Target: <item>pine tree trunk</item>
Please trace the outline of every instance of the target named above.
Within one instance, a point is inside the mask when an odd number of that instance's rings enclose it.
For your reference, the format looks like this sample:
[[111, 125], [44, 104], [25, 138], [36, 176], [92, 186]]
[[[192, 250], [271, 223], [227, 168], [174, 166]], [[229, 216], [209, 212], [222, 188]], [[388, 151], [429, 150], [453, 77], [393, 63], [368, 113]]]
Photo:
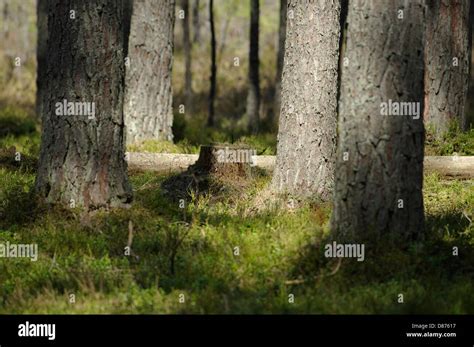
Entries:
[[247, 113], [249, 132], [255, 133], [258, 131], [259, 123], [260, 93], [259, 80], [259, 0], [251, 0], [250, 29], [250, 38], [249, 61], [249, 70], [248, 74], [249, 82], [249, 89], [247, 99]]
[[465, 111], [468, 91], [471, 51], [469, 33], [469, 14], [470, 0], [454, 0], [448, 1], [432, 0], [427, 2], [427, 9], [425, 59], [425, 122], [434, 129], [435, 133], [440, 136], [449, 129], [451, 123], [457, 124], [461, 129], [466, 130], [467, 126]]
[[200, 41], [200, 25], [199, 6], [200, 8], [199, 0], [194, 0], [193, 7], [193, 33], [194, 31], [193, 39], [194, 43], [199, 43]]
[[215, 24], [214, 21], [213, 0], [209, 0], [209, 17], [211, 33], [211, 67], [210, 86], [210, 90], [208, 104], [208, 126], [214, 126], [215, 122], [215, 105], [214, 107], [216, 93], [217, 83], [216, 77], [217, 77], [216, 52]]
[[192, 81], [191, 58], [191, 46], [190, 29], [189, 14], [190, 16], [189, 7], [189, 0], [182, 0], [182, 7], [185, 16], [182, 21], [183, 29], [183, 45], [185, 60], [185, 84], [184, 89], [185, 97], [186, 115], [189, 116], [192, 111], [192, 99], [193, 95], [192, 88]]
[[[119, 0], [97, 0], [93, 1], [71, 0], [48, 0], [48, 38], [47, 45], [48, 57], [44, 74], [44, 82], [39, 84], [44, 88], [43, 127], [40, 157], [36, 185], [36, 191], [45, 202], [81, 207], [88, 209], [123, 206], [131, 201], [132, 194], [127, 175], [127, 165], [124, 157], [123, 86], [125, 73], [124, 69], [123, 2]], [[83, 109], [61, 109], [62, 101], [88, 103]], [[75, 19], [70, 18], [73, 10]], [[65, 115], [70, 112], [75, 115]]]
[[[335, 199], [332, 220], [332, 228], [335, 235], [350, 238], [370, 234], [394, 233], [412, 236], [422, 232], [424, 223], [423, 199], [422, 195], [424, 142], [423, 107], [423, 1], [382, 0], [374, 1], [354, 0], [349, 2], [345, 56], [342, 68], [339, 114], [339, 134], [335, 181]], [[415, 102], [411, 112], [403, 112], [408, 115], [396, 115], [395, 108], [390, 112], [383, 111], [389, 101], [396, 102]], [[419, 108], [416, 113], [416, 104]]]
[[287, 12], [288, 0], [280, 0], [280, 10], [279, 33], [279, 43], [277, 57], [277, 68], [275, 88], [274, 116], [278, 119], [280, 113], [281, 101], [281, 84], [283, 67], [285, 50], [286, 27], [287, 19]]
[[173, 33], [175, 17], [174, 13], [175, 5], [175, 0], [134, 0], [133, 5], [133, 14], [131, 20], [128, 53], [129, 63], [126, 73], [126, 88], [124, 104], [124, 109], [127, 143], [137, 143], [149, 139], [170, 141], [173, 139], [172, 130], [173, 117], [172, 108], [172, 86], [171, 82], [173, 58]]
[[325, 200], [329, 199], [332, 193], [336, 144], [338, 64], [340, 27], [339, 23], [340, 9], [340, 1], [328, 1], [320, 0], [308, 3], [297, 0], [289, 0], [286, 45], [282, 81], [281, 110], [279, 126], [276, 166], [273, 179], [273, 186], [277, 191], [289, 193], [304, 197], [317, 196]]

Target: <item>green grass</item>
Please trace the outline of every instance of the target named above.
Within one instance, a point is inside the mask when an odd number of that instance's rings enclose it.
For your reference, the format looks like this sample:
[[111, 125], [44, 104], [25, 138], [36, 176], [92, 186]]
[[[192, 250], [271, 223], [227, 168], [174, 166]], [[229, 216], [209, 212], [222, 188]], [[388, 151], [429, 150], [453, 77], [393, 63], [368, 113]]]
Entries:
[[[1, 169], [1, 204], [0, 240], [21, 243], [38, 243], [40, 255], [37, 263], [24, 259], [1, 259], [0, 264], [0, 313], [421, 313], [474, 313], [474, 226], [466, 217], [473, 219], [472, 208], [474, 201], [473, 181], [445, 181], [434, 175], [425, 177], [425, 192], [428, 238], [404, 248], [378, 242], [367, 243], [366, 262], [343, 261], [335, 275], [328, 275], [338, 264], [323, 257], [322, 249], [330, 211], [329, 207], [309, 203], [295, 211], [276, 209], [250, 213], [249, 209], [268, 181], [268, 177], [261, 177], [254, 181], [246, 192], [196, 198], [190, 201], [184, 209], [161, 193], [160, 184], [166, 178], [148, 172], [131, 176], [136, 200], [131, 209], [104, 212], [88, 217], [75, 210], [47, 210], [36, 206], [30, 194], [34, 179], [33, 174]], [[130, 221], [134, 230], [131, 256], [125, 256], [124, 251], [128, 238]], [[397, 304], [398, 293], [404, 293], [405, 304]], [[453, 245], [459, 247], [460, 256], [451, 255]], [[76, 303], [69, 303], [69, 294], [76, 294]], [[288, 294], [295, 294], [295, 303], [288, 303]], [[299, 284], [285, 283], [294, 279], [305, 280]], [[184, 294], [185, 302], [179, 303], [180, 294]], [[239, 255], [234, 255], [235, 247], [239, 247]]]
[[439, 138], [433, 135], [429, 129], [427, 132], [427, 138], [426, 142], [425, 155], [455, 155], [453, 154], [472, 156], [474, 155], [474, 127], [465, 132], [461, 131], [457, 125], [454, 122], [450, 127], [448, 131]]
[[[163, 195], [161, 184], [167, 177], [149, 173], [136, 173], [131, 176], [135, 199], [132, 209], [97, 213], [90, 217], [77, 210], [51, 209], [37, 205], [32, 194], [35, 174], [34, 165], [4, 165], [0, 165], [0, 242], [38, 243], [40, 257], [36, 263], [26, 259], [0, 258], [0, 313], [346, 313], [474, 313], [474, 222], [474, 181], [445, 180], [436, 175], [426, 176], [424, 186], [427, 238], [402, 247], [390, 241], [366, 241], [366, 261], [360, 263], [346, 259], [339, 264], [324, 257], [323, 247], [327, 234], [331, 207], [308, 201], [298, 210], [263, 209], [258, 205], [266, 201], [265, 189], [270, 177], [259, 175], [242, 187], [192, 198], [182, 210], [175, 198]], [[259, 154], [275, 154], [275, 135], [248, 136], [217, 130], [200, 130], [201, 119], [197, 118], [187, 123], [178, 121], [182, 138], [175, 144], [151, 141], [131, 150], [180, 153], [196, 153], [199, 141], [243, 143], [257, 149]], [[38, 156], [39, 137], [34, 120], [20, 110], [0, 110], [0, 122], [17, 125], [5, 136], [0, 136], [0, 148], [14, 147], [29, 159]], [[123, 254], [129, 235], [129, 222], [133, 225], [134, 233], [131, 256]], [[404, 294], [404, 304], [397, 303], [398, 294]], [[453, 246], [459, 248], [459, 256], [452, 256]], [[70, 294], [75, 294], [75, 303], [70, 303]], [[294, 303], [289, 302], [289, 294], [294, 294]], [[185, 303], [178, 301], [184, 293]], [[12, 156], [9, 151], [0, 152]]]

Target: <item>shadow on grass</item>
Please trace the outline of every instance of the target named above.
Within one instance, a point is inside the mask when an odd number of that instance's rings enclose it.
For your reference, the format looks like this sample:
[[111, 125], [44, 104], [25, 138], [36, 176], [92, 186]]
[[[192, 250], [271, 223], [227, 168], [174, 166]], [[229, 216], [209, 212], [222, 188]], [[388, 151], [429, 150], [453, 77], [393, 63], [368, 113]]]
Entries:
[[[316, 240], [302, 247], [299, 256], [290, 272], [295, 280], [291, 286], [295, 290], [316, 287], [322, 292], [335, 290], [342, 297], [349, 292], [355, 302], [365, 296], [380, 297], [380, 300], [367, 301], [367, 312], [378, 313], [474, 313], [474, 264], [473, 225], [465, 218], [461, 218], [463, 213], [451, 213], [426, 217], [426, 236], [423, 240], [407, 242], [395, 237], [390, 240], [373, 236], [357, 241], [365, 246], [365, 259], [359, 263], [356, 258], [342, 258], [334, 259], [325, 257], [325, 246], [332, 243], [332, 239], [327, 236]], [[398, 293], [405, 293], [404, 306], [398, 303]], [[393, 295], [389, 301], [386, 300], [387, 295]]]

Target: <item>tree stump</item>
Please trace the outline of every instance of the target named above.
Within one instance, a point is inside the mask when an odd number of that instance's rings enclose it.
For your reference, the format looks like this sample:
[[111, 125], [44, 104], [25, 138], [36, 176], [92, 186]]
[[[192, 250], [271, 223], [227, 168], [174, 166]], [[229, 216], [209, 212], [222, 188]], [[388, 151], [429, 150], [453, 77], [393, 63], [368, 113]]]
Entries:
[[251, 169], [255, 164], [256, 151], [246, 147], [231, 145], [208, 145], [206, 146], [201, 146], [199, 157], [197, 161], [192, 167], [196, 174], [201, 175], [209, 175], [218, 178], [226, 178], [230, 179], [247, 178], [251, 175]]
[[188, 198], [192, 190], [198, 194], [211, 192], [216, 193], [231, 188], [244, 189], [252, 175], [252, 170], [255, 165], [256, 155], [256, 151], [247, 147], [231, 145], [222, 145], [211, 145], [201, 146], [200, 153], [197, 161], [184, 172], [165, 181], [162, 186], [167, 193], [175, 198]]

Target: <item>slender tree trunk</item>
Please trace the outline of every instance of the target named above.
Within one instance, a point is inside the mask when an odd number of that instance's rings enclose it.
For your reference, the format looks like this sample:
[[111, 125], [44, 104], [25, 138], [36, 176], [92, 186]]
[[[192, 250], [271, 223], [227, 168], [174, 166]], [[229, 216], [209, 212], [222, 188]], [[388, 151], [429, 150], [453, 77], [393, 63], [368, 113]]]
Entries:
[[199, 43], [200, 41], [200, 25], [199, 6], [200, 8], [199, 0], [194, 0], [193, 7], [193, 34], [194, 32], [193, 39], [194, 43]]
[[214, 126], [215, 121], [214, 116], [215, 111], [214, 106], [217, 86], [216, 85], [217, 68], [216, 63], [216, 47], [215, 28], [213, 6], [213, 0], [209, 0], [209, 17], [211, 32], [211, 66], [210, 89], [208, 107], [208, 126]]
[[259, 122], [260, 94], [259, 79], [259, 0], [250, 0], [251, 4], [250, 25], [250, 38], [249, 61], [249, 70], [248, 74], [249, 82], [249, 89], [247, 99], [247, 109], [248, 127], [250, 132], [254, 133], [258, 132]]
[[[36, 25], [36, 13], [35, 0], [7, 1], [0, 1], [0, 87], [0, 97], [7, 100], [12, 103], [27, 103], [34, 102], [35, 76], [35, 56], [36, 40], [31, 29], [32, 26]], [[3, 88], [6, 84], [9, 88]]]
[[474, 128], [474, 76], [473, 63], [472, 48], [473, 36], [474, 14], [474, 5], [470, 5], [469, 12], [469, 45], [471, 48], [470, 53], [471, 51], [471, 58], [469, 63], [470, 67], [469, 73], [470, 79], [469, 78], [468, 97], [468, 101], [467, 110], [465, 113], [466, 117], [467, 129]]
[[453, 0], [449, 1], [435, 0], [429, 0], [427, 4], [425, 61], [425, 122], [434, 129], [435, 133], [440, 136], [449, 129], [450, 124], [454, 122], [463, 130], [467, 130], [467, 124], [465, 112], [468, 91], [471, 50], [469, 34], [469, 16], [470, 0]]
[[42, 107], [43, 107], [42, 102], [44, 99], [41, 94], [46, 89], [40, 84], [44, 82], [44, 78], [43, 74], [45, 73], [47, 60], [47, 50], [48, 28], [47, 22], [48, 14], [48, 5], [47, 0], [38, 0], [37, 3], [37, 77], [36, 104], [36, 108], [37, 116], [41, 118], [42, 112], [43, 114]]
[[278, 191], [305, 197], [316, 196], [328, 200], [332, 193], [336, 144], [337, 102], [337, 88], [340, 26], [339, 27], [340, 1], [330, 1], [320, 0], [309, 2], [288, 0], [288, 17], [285, 56], [282, 80], [281, 109], [279, 127], [276, 166], [273, 179], [273, 187]]
[[[125, 72], [124, 65], [122, 21], [123, 22], [123, 0], [97, 0], [93, 2], [78, 0], [48, 0], [48, 39], [47, 44], [48, 58], [44, 75], [45, 82], [40, 84], [44, 88], [43, 129], [39, 165], [36, 183], [36, 190], [40, 197], [47, 202], [73, 206], [81, 206], [89, 209], [122, 206], [130, 202], [132, 194], [127, 175], [127, 166], [124, 156], [123, 89]], [[71, 106], [61, 108], [65, 99]], [[71, 18], [72, 10], [75, 18]]]
[[172, 86], [171, 82], [173, 58], [173, 32], [175, 17], [174, 11], [175, 7], [175, 0], [134, 0], [133, 5], [133, 11], [130, 27], [127, 70], [126, 75], [126, 90], [124, 104], [124, 112], [127, 135], [127, 143], [135, 143], [150, 139], [171, 141], [173, 139], [172, 130], [173, 117], [172, 108]]
[[193, 96], [192, 87], [191, 52], [190, 26], [189, 17], [190, 14], [189, 9], [189, 0], [182, 0], [182, 8], [184, 12], [184, 17], [182, 21], [183, 29], [183, 44], [185, 59], [185, 95], [186, 115], [189, 115], [192, 110], [192, 100]]
[[[424, 141], [423, 110], [423, 1], [385, 0], [372, 1], [352, 0], [349, 4], [347, 21], [346, 54], [343, 58], [339, 113], [339, 137], [335, 180], [335, 198], [332, 219], [332, 228], [335, 236], [350, 239], [373, 233], [393, 233], [413, 236], [423, 231], [424, 219], [422, 190]], [[410, 107], [405, 107], [401, 103], [410, 103]]]
[[275, 93], [274, 112], [274, 116], [278, 119], [280, 113], [281, 101], [281, 84], [283, 67], [285, 50], [286, 27], [287, 19], [287, 12], [288, 0], [280, 0], [280, 10], [279, 33], [279, 43], [277, 57], [277, 70], [275, 84]]

